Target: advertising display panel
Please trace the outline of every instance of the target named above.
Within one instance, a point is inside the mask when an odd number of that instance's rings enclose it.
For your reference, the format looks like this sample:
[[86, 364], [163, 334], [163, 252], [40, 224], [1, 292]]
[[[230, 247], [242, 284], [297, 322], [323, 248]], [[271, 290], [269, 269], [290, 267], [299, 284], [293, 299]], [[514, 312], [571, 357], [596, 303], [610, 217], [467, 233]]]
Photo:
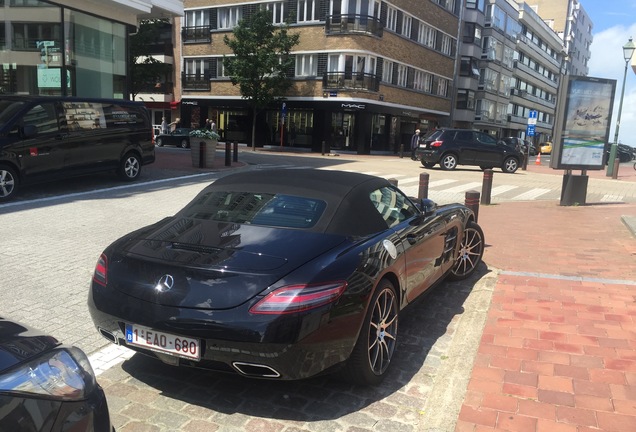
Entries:
[[559, 120], [555, 126], [555, 139], [553, 145], [553, 153], [551, 163], [552, 168], [563, 169], [600, 170], [604, 169], [604, 155], [609, 136], [615, 89], [617, 80], [580, 76], [565, 76], [559, 96], [561, 100], [557, 109]]

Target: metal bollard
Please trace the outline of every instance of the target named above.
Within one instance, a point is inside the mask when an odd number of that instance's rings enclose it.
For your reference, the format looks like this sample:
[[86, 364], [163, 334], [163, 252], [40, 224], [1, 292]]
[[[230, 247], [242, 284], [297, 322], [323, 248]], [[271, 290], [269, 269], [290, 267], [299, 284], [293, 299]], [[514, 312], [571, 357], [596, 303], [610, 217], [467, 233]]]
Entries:
[[394, 187], [398, 187], [398, 180], [394, 178], [390, 178], [389, 180], [388, 178], [389, 183], [393, 185]]
[[231, 143], [227, 141], [226, 140], [225, 147], [225, 166], [231, 166]]
[[465, 194], [465, 206], [472, 210], [475, 216], [475, 222], [479, 221], [478, 220], [480, 193], [476, 191], [466, 191]]
[[399, 157], [402, 158], [403, 158], [404, 150], [404, 144], [400, 144]]
[[485, 169], [484, 171], [482, 187], [481, 200], [481, 204], [487, 205], [491, 204], [491, 197], [493, 178], [493, 169]]
[[523, 159], [521, 168], [523, 172], [527, 170], [528, 161], [529, 157], [529, 148], [527, 151], [523, 152]]
[[418, 199], [423, 199], [428, 198], [429, 175], [428, 173], [420, 173], [419, 182], [418, 195]]
[[199, 168], [206, 168], [206, 144], [205, 140], [200, 142], [199, 151]]
[[234, 140], [233, 145], [233, 162], [237, 162], [238, 160], [238, 141], [236, 140]]
[[325, 154], [326, 145], [326, 141], [323, 140], [322, 143], [322, 156], [326, 155]]
[[620, 164], [620, 160], [619, 158], [615, 158], [614, 163], [612, 177], [612, 179], [617, 179], [618, 177], [618, 172]]

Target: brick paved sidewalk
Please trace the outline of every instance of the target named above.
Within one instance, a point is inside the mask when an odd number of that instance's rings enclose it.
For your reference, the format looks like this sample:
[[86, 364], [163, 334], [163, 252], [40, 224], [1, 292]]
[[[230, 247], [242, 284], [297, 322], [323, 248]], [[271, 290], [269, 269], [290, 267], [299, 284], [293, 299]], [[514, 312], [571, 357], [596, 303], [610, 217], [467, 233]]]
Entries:
[[480, 222], [486, 234], [488, 247], [484, 259], [489, 265], [507, 270], [500, 272], [456, 431], [585, 432], [591, 431], [622, 432], [636, 431], [636, 240], [620, 220], [620, 214], [635, 214], [636, 207], [632, 205], [561, 207], [554, 203], [533, 202], [481, 207]]

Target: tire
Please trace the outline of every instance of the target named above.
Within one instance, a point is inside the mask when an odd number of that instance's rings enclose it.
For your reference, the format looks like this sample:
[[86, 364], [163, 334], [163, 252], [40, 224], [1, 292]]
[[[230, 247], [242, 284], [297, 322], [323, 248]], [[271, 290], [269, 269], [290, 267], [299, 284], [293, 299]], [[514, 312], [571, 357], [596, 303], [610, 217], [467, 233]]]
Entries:
[[156, 142], [156, 144], [158, 147], [162, 147], [163, 146], [163, 142], [161, 138], [158, 138]]
[[15, 197], [18, 191], [19, 187], [19, 179], [16, 173], [12, 168], [5, 166], [0, 166], [0, 202], [5, 202], [10, 200]]
[[454, 170], [457, 166], [458, 162], [457, 157], [453, 154], [445, 154], [440, 161], [440, 165], [443, 170]]
[[424, 166], [426, 168], [432, 168], [435, 164], [436, 163], [430, 162], [425, 162], [422, 158], [421, 162], [422, 166]]
[[188, 140], [184, 139], [182, 139], [180, 143], [180, 147], [184, 149], [188, 148], [189, 146]]
[[118, 173], [121, 178], [126, 181], [132, 181], [136, 180], [140, 176], [141, 170], [141, 162], [140, 158], [137, 154], [133, 152], [128, 152], [121, 161]]
[[505, 159], [502, 166], [502, 170], [503, 172], [512, 174], [512, 173], [516, 172], [519, 167], [519, 162], [514, 157], [510, 157]]
[[480, 226], [476, 223], [471, 221], [465, 227], [458, 253], [452, 269], [448, 276], [449, 280], [462, 280], [468, 278], [476, 269], [481, 262], [483, 255], [485, 242], [483, 232]]
[[377, 385], [381, 383], [385, 376], [391, 361], [397, 342], [399, 306], [395, 287], [388, 279], [382, 279], [378, 285], [371, 299], [359, 337], [343, 371], [343, 376], [352, 383], [363, 385]]

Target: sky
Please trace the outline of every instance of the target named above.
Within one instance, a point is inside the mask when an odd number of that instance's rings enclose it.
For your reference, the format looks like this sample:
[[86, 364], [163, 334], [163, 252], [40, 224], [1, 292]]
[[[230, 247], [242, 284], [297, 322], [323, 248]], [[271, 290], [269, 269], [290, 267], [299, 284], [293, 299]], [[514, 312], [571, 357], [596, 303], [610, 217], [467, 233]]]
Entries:
[[[616, 130], [616, 123], [625, 68], [625, 62], [622, 48], [632, 36], [636, 44], [636, 0], [580, 0], [581, 4], [593, 23], [593, 42], [591, 46], [591, 58], [589, 64], [589, 76], [603, 78], [615, 79], [617, 83], [609, 141], [613, 143]], [[625, 85], [625, 90], [620, 123], [618, 142], [636, 147], [636, 74], [629, 63]]]

